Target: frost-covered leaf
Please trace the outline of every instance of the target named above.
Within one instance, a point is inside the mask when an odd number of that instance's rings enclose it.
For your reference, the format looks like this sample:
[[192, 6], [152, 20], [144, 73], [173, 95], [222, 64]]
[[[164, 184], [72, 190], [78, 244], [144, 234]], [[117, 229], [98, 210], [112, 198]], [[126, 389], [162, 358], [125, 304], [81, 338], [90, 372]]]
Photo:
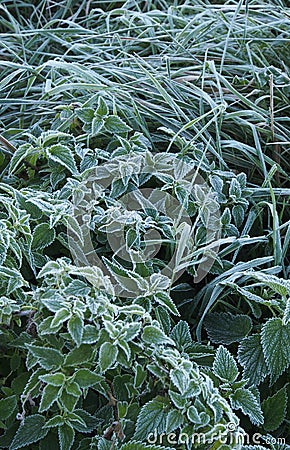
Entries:
[[134, 439], [139, 439], [146, 440], [148, 434], [154, 432], [155, 429], [159, 435], [166, 430], [166, 422], [168, 413], [167, 410], [168, 403], [167, 400], [161, 397], [157, 397], [144, 405], [139, 413], [136, 425], [136, 431], [134, 435]]
[[45, 422], [45, 417], [39, 414], [35, 414], [27, 417], [24, 421], [23, 424], [21, 423], [17, 431], [10, 447], [10, 450], [16, 450], [24, 447], [28, 448], [30, 444], [37, 442], [42, 439], [46, 436], [49, 430], [48, 428], [44, 428]]
[[230, 396], [232, 407], [235, 409], [240, 409], [244, 414], [248, 415], [252, 423], [258, 425], [262, 424], [264, 420], [263, 415], [260, 404], [256, 397], [250, 389], [239, 388]]
[[44, 387], [42, 395], [41, 402], [39, 408], [39, 412], [43, 412], [49, 409], [52, 405], [57, 399], [59, 395], [60, 389], [60, 387], [49, 384]]
[[187, 322], [183, 321], [179, 321], [172, 330], [170, 336], [175, 342], [177, 347], [180, 351], [192, 344], [192, 340], [189, 326]]
[[78, 172], [77, 169], [73, 154], [69, 147], [61, 144], [58, 144], [51, 146], [46, 149], [46, 153], [48, 158], [60, 164], [70, 171], [72, 174], [76, 174]]
[[261, 339], [263, 350], [266, 361], [271, 377], [271, 382], [274, 383], [277, 379], [290, 365], [290, 348], [289, 344], [290, 340], [290, 324], [284, 325], [280, 318], [272, 318], [267, 321], [262, 328]]
[[244, 378], [248, 378], [251, 384], [259, 385], [268, 374], [268, 370], [265, 359], [261, 342], [260, 334], [254, 334], [242, 340], [238, 350], [238, 358], [239, 362], [243, 367], [244, 371], [243, 372]]
[[83, 333], [84, 327], [84, 320], [78, 315], [73, 315], [69, 320], [67, 325], [69, 333], [71, 337], [78, 347], [79, 346], [80, 346], [82, 342]]
[[214, 374], [218, 377], [223, 381], [231, 383], [235, 381], [239, 374], [238, 368], [236, 363], [233, 357], [225, 347], [221, 346], [218, 349], [214, 360], [213, 367]]
[[151, 325], [153, 326], [146, 326], [143, 331], [142, 338], [145, 343], [158, 345], [159, 344], [169, 344], [174, 345], [174, 341], [165, 334], [161, 329], [156, 327], [156, 326]]
[[166, 423], [166, 433], [169, 433], [176, 430], [178, 428], [183, 424], [185, 419], [183, 413], [180, 411], [176, 409], [171, 409], [167, 416]]
[[87, 388], [93, 386], [97, 383], [103, 380], [102, 376], [90, 370], [85, 368], [82, 368], [76, 371], [74, 375], [74, 381], [82, 388]]
[[263, 427], [267, 432], [275, 431], [281, 424], [285, 418], [287, 409], [287, 400], [288, 400], [286, 387], [285, 386], [277, 392], [272, 396], [263, 401], [262, 408], [265, 420]]
[[57, 350], [52, 348], [36, 346], [37, 345], [29, 345], [27, 346], [32, 355], [37, 358], [37, 361], [42, 368], [49, 370], [53, 369], [56, 370], [60, 368], [62, 366], [63, 362], [63, 355]]
[[207, 315], [204, 321], [204, 325], [206, 329], [209, 338], [211, 342], [218, 343], [228, 345], [234, 342], [238, 342], [246, 336], [250, 331], [252, 327], [252, 321], [250, 317], [246, 315], [236, 315], [226, 312], [228, 313], [211, 313]]
[[60, 450], [70, 450], [74, 442], [75, 434], [74, 430], [71, 425], [65, 424], [60, 427], [59, 426], [58, 434], [59, 438]]
[[102, 372], [104, 372], [108, 369], [113, 366], [116, 361], [118, 354], [118, 348], [114, 345], [109, 342], [106, 342], [101, 345], [99, 353], [99, 362]]
[[36, 226], [33, 232], [31, 246], [32, 250], [37, 250], [42, 249], [50, 245], [54, 240], [56, 235], [54, 229], [50, 228], [49, 224], [45, 223], [43, 223]]
[[172, 300], [168, 294], [164, 292], [158, 292], [154, 294], [154, 298], [156, 301], [157, 302], [166, 308], [173, 314], [179, 316], [180, 316], [180, 314], [177, 308]]
[[131, 128], [121, 119], [117, 116], [113, 115], [109, 116], [105, 119], [105, 127], [107, 131], [117, 134], [126, 132], [131, 130]]
[[14, 395], [1, 399], [0, 400], [0, 419], [1, 421], [7, 419], [14, 411], [17, 404], [16, 396]]

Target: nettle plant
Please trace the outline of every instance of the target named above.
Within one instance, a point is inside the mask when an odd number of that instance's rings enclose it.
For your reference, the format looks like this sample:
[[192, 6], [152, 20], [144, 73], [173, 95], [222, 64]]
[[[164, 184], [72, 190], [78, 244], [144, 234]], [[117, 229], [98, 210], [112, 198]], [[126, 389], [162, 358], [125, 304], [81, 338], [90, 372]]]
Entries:
[[[15, 339], [9, 339], [10, 345], [21, 355], [26, 353], [27, 376], [19, 379], [5, 392], [13, 394], [0, 401], [1, 415], [8, 427], [6, 435], [2, 440], [2, 445], [12, 440], [9, 448], [18, 449], [40, 441], [57, 443], [57, 434], [61, 449], [71, 448], [76, 439], [79, 448], [88, 448], [92, 443], [102, 448], [113, 448], [125, 439], [131, 444], [120, 444], [122, 448], [134, 448], [132, 440], [145, 443], [150, 432], [167, 433], [181, 431], [191, 436], [198, 431], [204, 433], [207, 439], [227, 431], [228, 423], [235, 424], [238, 431], [239, 420], [233, 410], [239, 408], [257, 424], [263, 423], [263, 418], [257, 391], [247, 386], [247, 380], [241, 378], [236, 362], [225, 347], [220, 346], [215, 356], [211, 372], [198, 365], [191, 356], [198, 352], [213, 357], [213, 348], [205, 346], [196, 346], [191, 337], [188, 324], [181, 320], [173, 327], [168, 309], [160, 305], [150, 313], [136, 302], [126, 305], [115, 297], [113, 288], [108, 277], [94, 267], [82, 268], [72, 266], [66, 258], [46, 263], [38, 276], [42, 281], [40, 288], [28, 293], [25, 305], [29, 320], [28, 328]], [[14, 424], [9, 428], [18, 410], [16, 393], [22, 384], [21, 409], [16, 416], [21, 422], [16, 432]]]
[[[9, 174], [1, 185], [1, 264], [0, 268], [1, 346], [5, 351], [1, 365], [3, 397], [0, 402], [1, 447], [15, 450], [19, 448], [44, 449], [152, 450], [156, 448], [203, 449], [204, 445], [197, 442], [178, 443], [173, 447], [166, 436], [201, 433], [213, 449], [235, 449], [236, 443], [223, 443], [220, 437], [243, 433], [249, 429], [259, 429], [261, 436], [278, 429], [284, 420], [287, 400], [287, 384], [276, 385], [289, 365], [287, 345], [289, 337], [289, 287], [287, 282], [261, 271], [248, 272], [246, 264], [232, 276], [236, 262], [227, 258], [235, 251], [235, 259], [246, 244], [262, 245], [268, 238], [248, 235], [256, 217], [245, 175], [221, 170], [208, 160], [205, 147], [179, 136], [170, 139], [168, 153], [155, 154], [148, 139], [125, 123], [123, 118], [100, 96], [95, 105], [77, 104], [61, 107], [50, 131], [37, 130], [16, 151], [9, 164]], [[216, 300], [224, 289], [232, 290], [250, 306], [249, 314], [207, 313], [215, 302], [204, 296], [199, 315], [198, 336], [203, 320], [211, 342], [221, 344], [217, 348], [194, 341], [188, 322], [182, 316], [182, 301], [173, 301], [192, 284], [200, 266], [209, 277], [208, 289], [217, 284]], [[263, 380], [270, 376], [274, 391], [259, 389]], [[251, 268], [273, 261], [270, 256], [249, 263]], [[268, 308], [263, 325], [251, 321], [262, 317], [263, 308]], [[157, 444], [150, 444], [148, 436], [164, 436]], [[237, 359], [233, 355], [238, 349], [225, 347], [240, 341]], [[253, 285], [242, 285], [250, 276], [258, 282]], [[270, 414], [274, 406], [279, 412], [273, 421]], [[246, 449], [263, 449], [267, 447], [242, 446]], [[138, 204], [135, 210], [129, 206], [134, 199]], [[268, 288], [274, 290], [275, 298], [271, 298]], [[244, 216], [250, 207], [250, 220]], [[165, 129], [164, 140], [171, 130]]]

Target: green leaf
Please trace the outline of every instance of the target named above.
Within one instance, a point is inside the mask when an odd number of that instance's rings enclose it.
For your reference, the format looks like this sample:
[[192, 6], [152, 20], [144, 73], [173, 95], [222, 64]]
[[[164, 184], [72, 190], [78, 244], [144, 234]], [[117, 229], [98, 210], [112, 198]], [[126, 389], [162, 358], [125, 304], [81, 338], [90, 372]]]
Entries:
[[184, 416], [182, 412], [178, 410], [174, 409], [168, 413], [166, 420], [166, 433], [169, 433], [176, 430], [178, 428], [184, 423]]
[[66, 356], [64, 365], [67, 366], [76, 366], [81, 365], [87, 362], [92, 358], [94, 354], [92, 346], [87, 344], [83, 344], [79, 347], [75, 348]]
[[35, 250], [42, 249], [50, 245], [55, 239], [56, 234], [54, 229], [50, 228], [49, 224], [45, 223], [43, 223], [36, 226], [33, 232], [31, 246], [32, 250]]
[[147, 376], [147, 372], [140, 364], [136, 364], [135, 367], [134, 386], [134, 387], [138, 388], [138, 387], [142, 386], [143, 382], [145, 381]]
[[145, 343], [156, 345], [161, 344], [168, 344], [175, 345], [174, 341], [172, 339], [165, 335], [165, 333], [160, 329], [155, 326], [151, 325], [153, 326], [146, 326], [143, 331], [142, 338]]
[[45, 423], [45, 419], [42, 415], [36, 414], [27, 417], [24, 421], [19, 427], [16, 433], [9, 450], [16, 450], [23, 447], [27, 447], [31, 444], [36, 442], [44, 438], [48, 434], [49, 429], [44, 427]]
[[103, 119], [98, 117], [94, 117], [92, 121], [91, 128], [91, 134], [92, 136], [96, 136], [101, 130], [103, 127], [105, 123]]
[[107, 116], [109, 112], [109, 110], [105, 100], [104, 101], [103, 97], [99, 97], [98, 102], [98, 106], [96, 112], [97, 115], [102, 116]]
[[206, 329], [209, 338], [211, 342], [218, 343], [228, 345], [234, 342], [240, 342], [250, 331], [252, 327], [252, 321], [250, 317], [246, 315], [235, 315], [228, 313], [211, 313], [207, 315], [204, 321], [204, 325]]
[[99, 338], [100, 334], [100, 333], [97, 327], [93, 325], [88, 324], [84, 326], [83, 332], [82, 343], [85, 344], [92, 344], [97, 342]]
[[59, 426], [58, 434], [59, 438], [60, 450], [70, 450], [73, 444], [75, 438], [75, 434], [74, 430], [71, 425], [65, 424], [60, 427]]
[[190, 379], [190, 378], [188, 373], [184, 370], [177, 368], [175, 369], [171, 369], [170, 372], [170, 379], [175, 387], [179, 390], [182, 395], [188, 388]]
[[263, 401], [262, 405], [262, 409], [265, 419], [263, 427], [268, 432], [274, 431], [281, 425], [285, 418], [287, 410], [287, 403], [288, 399], [286, 386], [285, 386], [277, 392], [272, 396]]
[[82, 122], [87, 123], [91, 123], [94, 117], [94, 110], [91, 108], [77, 108], [75, 111], [77, 116]]
[[238, 359], [239, 363], [243, 366], [243, 374], [244, 378], [249, 379], [250, 384], [259, 385], [268, 374], [268, 370], [263, 352], [260, 334], [254, 334], [242, 340], [239, 346], [238, 351]]
[[16, 396], [14, 395], [1, 399], [0, 400], [0, 420], [4, 420], [8, 418], [14, 411], [16, 407], [17, 403]]
[[81, 409], [75, 409], [74, 414], [81, 420], [71, 422], [73, 427], [78, 431], [82, 433], [90, 433], [103, 421], [100, 418], [93, 416], [86, 411]]
[[56, 313], [51, 322], [51, 328], [58, 328], [64, 324], [71, 316], [71, 312], [66, 308], [60, 308]]
[[78, 400], [78, 399], [79, 398], [74, 395], [69, 394], [66, 389], [63, 389], [60, 396], [60, 400], [62, 404], [66, 410], [72, 412], [74, 409]]
[[67, 169], [73, 174], [77, 174], [78, 173], [75, 161], [73, 155], [73, 154], [70, 149], [66, 146], [61, 144], [56, 144], [46, 149], [46, 153], [48, 158], [60, 164]]
[[136, 431], [134, 435], [134, 439], [139, 439], [146, 440], [149, 434], [155, 431], [159, 434], [166, 430], [166, 424], [168, 412], [167, 413], [168, 401], [164, 398], [158, 397], [155, 399], [150, 401], [143, 406], [138, 416], [136, 427]]
[[290, 298], [287, 299], [287, 300], [285, 309], [283, 317], [283, 325], [289, 325], [290, 321]]
[[97, 383], [101, 382], [104, 378], [100, 375], [88, 369], [82, 368], [84, 369], [80, 369], [75, 372], [74, 377], [74, 381], [82, 388], [87, 388], [93, 386]]
[[84, 322], [82, 318], [78, 315], [74, 315], [74, 316], [70, 318], [67, 325], [70, 335], [75, 343], [79, 346], [81, 345], [82, 341], [84, 326]]
[[166, 308], [173, 314], [179, 316], [180, 316], [180, 314], [177, 308], [172, 300], [168, 294], [164, 292], [158, 292], [154, 294], [154, 298], [156, 302], [157, 302]]
[[271, 383], [273, 384], [278, 378], [290, 365], [290, 348], [289, 344], [290, 340], [290, 324], [284, 325], [280, 318], [272, 318], [266, 322], [262, 328], [261, 339], [263, 350], [266, 361], [271, 377]]
[[47, 428], [51, 428], [61, 426], [65, 423], [65, 421], [64, 417], [60, 415], [56, 415], [46, 422], [45, 427]]
[[270, 274], [266, 274], [261, 272], [252, 272], [254, 273], [247, 274], [269, 287], [275, 292], [279, 294], [283, 297], [286, 297], [288, 293], [289, 295], [290, 293], [290, 281], [285, 279], [279, 278], [274, 275]]
[[185, 349], [192, 344], [192, 340], [189, 326], [187, 322], [183, 321], [179, 321], [175, 326], [172, 331], [170, 335], [171, 338], [175, 341], [177, 348], [181, 351]]
[[239, 373], [236, 362], [233, 357], [225, 347], [221, 346], [217, 350], [213, 365], [213, 371], [215, 375], [223, 381], [233, 383], [236, 379], [238, 377]]
[[61, 386], [64, 384], [65, 380], [65, 376], [63, 373], [59, 372], [58, 373], [50, 374], [46, 374], [39, 377], [39, 379], [47, 384], [49, 384], [53, 386]]
[[255, 395], [248, 389], [243, 388], [239, 388], [230, 396], [232, 407], [235, 409], [240, 409], [244, 414], [248, 415], [252, 423], [257, 425], [261, 425], [264, 420], [263, 415], [260, 404], [257, 399]]
[[105, 120], [105, 126], [106, 130], [112, 133], [117, 134], [126, 132], [131, 130], [131, 128], [122, 120], [117, 116], [113, 115], [109, 115]]
[[37, 361], [40, 366], [45, 369], [50, 370], [54, 369], [55, 370], [59, 369], [62, 366], [63, 362], [63, 355], [57, 350], [52, 348], [36, 346], [37, 345], [27, 345], [28, 348], [32, 355], [37, 358]]
[[101, 345], [99, 353], [99, 362], [102, 372], [104, 372], [114, 365], [116, 361], [118, 354], [118, 348], [109, 342], [105, 342]]
[[39, 412], [43, 412], [49, 409], [52, 405], [58, 398], [60, 390], [60, 386], [54, 386], [50, 384], [49, 384], [44, 387], [42, 395], [41, 402], [39, 408]]

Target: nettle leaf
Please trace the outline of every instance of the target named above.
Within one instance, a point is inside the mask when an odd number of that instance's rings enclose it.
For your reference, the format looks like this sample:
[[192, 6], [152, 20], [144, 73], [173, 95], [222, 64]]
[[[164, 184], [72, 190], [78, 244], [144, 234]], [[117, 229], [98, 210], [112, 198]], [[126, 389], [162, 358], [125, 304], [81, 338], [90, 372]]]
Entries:
[[117, 359], [118, 353], [118, 348], [114, 345], [109, 342], [105, 342], [101, 345], [99, 353], [99, 362], [102, 372], [104, 372], [114, 365]]
[[250, 389], [239, 388], [230, 396], [231, 404], [234, 409], [240, 409], [246, 415], [248, 415], [252, 423], [257, 425], [261, 425], [264, 420], [263, 415], [259, 401]]
[[180, 314], [177, 308], [172, 300], [168, 294], [164, 292], [158, 292], [154, 294], [154, 298], [156, 302], [168, 309], [171, 313], [175, 315], [180, 316]]
[[82, 343], [85, 344], [92, 344], [97, 342], [99, 338], [100, 334], [100, 333], [97, 327], [89, 324], [88, 324], [84, 326], [83, 332]]
[[234, 315], [230, 313], [211, 313], [206, 316], [204, 321], [204, 325], [206, 329], [208, 336], [211, 341], [215, 343], [219, 343], [227, 345], [232, 343], [241, 341], [250, 331], [252, 327], [252, 321], [250, 317], [246, 315]]
[[35, 414], [25, 418], [24, 422], [19, 427], [15, 435], [9, 450], [16, 450], [23, 447], [27, 447], [31, 444], [37, 442], [45, 437], [50, 429], [44, 427], [45, 423], [45, 417], [39, 414]]
[[83, 333], [84, 329], [84, 321], [79, 315], [75, 315], [69, 319], [67, 326], [70, 335], [77, 346], [80, 346], [82, 342]]
[[134, 387], [138, 388], [138, 387], [142, 386], [143, 382], [145, 381], [147, 376], [147, 372], [140, 364], [136, 364], [135, 367], [134, 386]]
[[168, 404], [168, 400], [164, 398], [160, 397], [156, 397], [156, 399], [150, 401], [144, 405], [139, 413], [136, 425], [136, 431], [134, 435], [134, 439], [138, 439], [147, 440], [148, 434], [156, 431], [158, 435], [166, 430], [166, 424], [168, 412], [167, 410]]
[[278, 378], [290, 365], [290, 348], [289, 344], [290, 340], [290, 324], [284, 325], [280, 318], [272, 318], [267, 321], [262, 328], [261, 337], [262, 346], [267, 365], [271, 376], [271, 383], [273, 384]]
[[66, 379], [64, 374], [60, 372], [52, 374], [47, 374], [40, 376], [39, 375], [39, 379], [45, 383], [49, 384], [53, 386], [61, 386], [64, 384], [65, 380]]
[[244, 378], [249, 379], [250, 384], [259, 385], [268, 374], [268, 370], [262, 347], [260, 334], [256, 334], [250, 336], [243, 339], [238, 349], [238, 359], [239, 363], [243, 366], [243, 374]]
[[168, 344], [175, 345], [174, 341], [170, 338], [160, 329], [155, 326], [151, 325], [153, 326], [147, 326], [145, 327], [142, 335], [142, 339], [145, 343], [158, 345], [159, 344]]
[[73, 174], [77, 174], [78, 172], [75, 161], [73, 155], [73, 154], [69, 147], [66, 146], [61, 144], [58, 144], [51, 146], [46, 149], [46, 153], [48, 158], [60, 164], [67, 169]]
[[290, 322], [290, 298], [287, 299], [289, 300], [287, 300], [285, 309], [283, 317], [283, 325], [288, 325]]
[[215, 375], [223, 381], [233, 383], [239, 375], [239, 371], [236, 363], [233, 357], [225, 347], [221, 346], [217, 350], [213, 365], [213, 371]]
[[71, 414], [70, 413], [69, 418], [71, 422], [73, 427], [78, 431], [82, 433], [89, 433], [93, 431], [102, 421], [100, 418], [93, 416], [86, 411], [81, 409], [76, 409], [74, 412], [74, 416], [75, 416], [80, 420], [74, 420], [74, 422], [71, 418]]
[[42, 249], [48, 246], [55, 240], [56, 234], [54, 229], [50, 228], [49, 224], [45, 223], [43, 223], [36, 226], [33, 232], [31, 246], [32, 250], [37, 250]]
[[43, 412], [49, 409], [52, 405], [57, 399], [59, 395], [60, 390], [60, 386], [54, 386], [50, 384], [49, 384], [44, 387], [42, 395], [41, 402], [39, 408], [39, 412]]
[[75, 437], [75, 432], [71, 425], [67, 424], [65, 424], [58, 428], [59, 443], [60, 445], [60, 450], [70, 450], [73, 444]]
[[77, 108], [75, 111], [75, 112], [77, 116], [82, 122], [87, 123], [91, 123], [94, 117], [94, 110], [91, 108]]
[[64, 417], [60, 415], [57, 415], [47, 421], [45, 425], [46, 428], [51, 428], [61, 426], [65, 423], [65, 419]]
[[126, 132], [131, 130], [131, 127], [130, 127], [121, 119], [117, 116], [113, 115], [109, 115], [105, 120], [105, 126], [106, 130], [112, 133], [117, 134]]
[[103, 381], [104, 378], [100, 375], [88, 369], [82, 368], [84, 369], [79, 369], [74, 375], [74, 381], [82, 388], [87, 388], [93, 386], [97, 383]]
[[175, 387], [179, 390], [182, 395], [188, 388], [190, 379], [189, 374], [184, 370], [182, 370], [178, 368], [174, 369], [170, 369], [170, 379]]
[[64, 359], [62, 354], [57, 350], [52, 348], [36, 346], [37, 345], [27, 345], [28, 348], [32, 355], [36, 358], [39, 365], [43, 368], [48, 370], [52, 370], [52, 369], [56, 370], [60, 368], [63, 364]]
[[184, 422], [184, 415], [181, 411], [174, 409], [168, 413], [166, 420], [166, 433], [169, 433], [176, 430], [176, 429], [180, 428], [181, 424], [182, 426]]
[[1, 399], [0, 400], [0, 420], [4, 420], [11, 416], [14, 411], [16, 407], [17, 403], [16, 396], [14, 395]]
[[261, 282], [272, 289], [275, 292], [279, 294], [283, 297], [286, 297], [288, 293], [289, 295], [290, 293], [290, 281], [285, 279], [279, 278], [274, 275], [270, 274], [266, 274], [261, 272], [255, 272], [251, 273], [247, 273], [247, 275], [249, 275], [253, 278]]
[[105, 121], [102, 118], [98, 117], [94, 117], [91, 124], [91, 134], [92, 136], [96, 136], [101, 130], [104, 126], [105, 125]]
[[175, 341], [177, 348], [181, 351], [183, 350], [192, 344], [192, 340], [189, 326], [187, 322], [183, 321], [179, 321], [172, 330], [170, 337]]
[[87, 362], [93, 357], [94, 353], [93, 348], [91, 345], [83, 344], [79, 347], [77, 347], [72, 350], [66, 355], [64, 365], [67, 366], [76, 366], [81, 365]]
[[287, 394], [287, 389], [285, 385], [284, 387], [277, 392], [272, 396], [263, 401], [262, 406], [263, 413], [265, 418], [265, 421], [263, 427], [266, 431], [274, 431], [281, 425], [285, 418], [287, 410], [287, 403], [288, 399]]

